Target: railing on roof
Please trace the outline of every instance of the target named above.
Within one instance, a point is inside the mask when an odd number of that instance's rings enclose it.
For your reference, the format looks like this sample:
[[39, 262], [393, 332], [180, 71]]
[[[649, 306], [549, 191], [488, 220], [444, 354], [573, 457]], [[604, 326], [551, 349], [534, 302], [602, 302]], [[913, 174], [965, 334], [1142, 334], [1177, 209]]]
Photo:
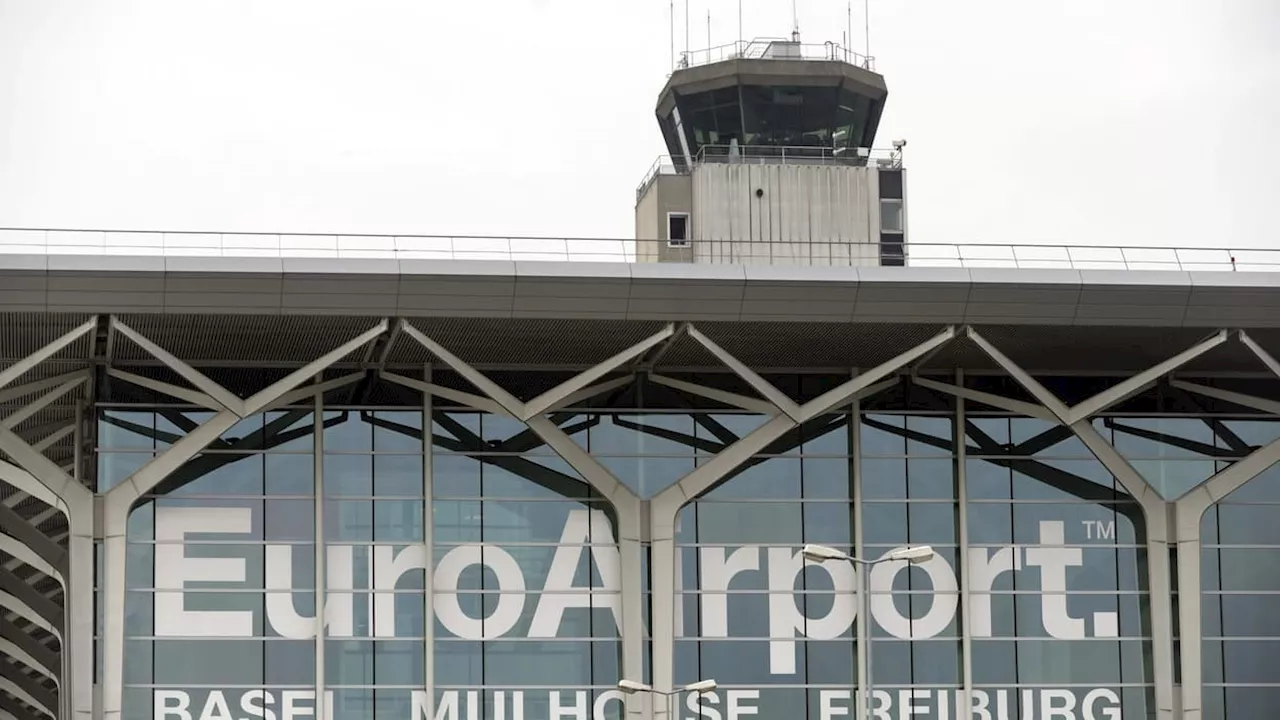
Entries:
[[875, 58], [854, 51], [835, 42], [815, 43], [803, 43], [784, 38], [757, 38], [752, 40], [740, 40], [723, 45], [704, 49], [684, 51], [680, 53], [677, 69], [683, 69], [736, 59], [809, 60], [842, 62], [875, 72]]
[[[0, 254], [54, 255], [207, 257], [448, 259], [516, 261], [637, 262], [637, 245], [665, 241], [593, 238], [462, 236], [227, 233], [0, 228]], [[910, 267], [1215, 271], [1280, 271], [1280, 250], [1253, 248], [1207, 248], [1072, 246], [1042, 244], [924, 243], [907, 243], [904, 258]], [[805, 266], [866, 266], [869, 262], [848, 243], [787, 243], [719, 242], [718, 257], [730, 257], [733, 264]], [[902, 259], [902, 249], [885, 248]], [[693, 242], [695, 257], [700, 242]]]
[[[707, 163], [832, 165], [853, 166], [879, 165], [885, 167], [902, 167], [902, 151], [894, 149], [870, 148], [835, 148], [819, 146], [779, 145], [705, 145], [700, 147], [693, 159], [693, 166]], [[688, 173], [692, 166], [686, 164], [682, 158], [663, 154], [657, 158], [636, 188], [637, 201], [659, 175], [676, 175]]]

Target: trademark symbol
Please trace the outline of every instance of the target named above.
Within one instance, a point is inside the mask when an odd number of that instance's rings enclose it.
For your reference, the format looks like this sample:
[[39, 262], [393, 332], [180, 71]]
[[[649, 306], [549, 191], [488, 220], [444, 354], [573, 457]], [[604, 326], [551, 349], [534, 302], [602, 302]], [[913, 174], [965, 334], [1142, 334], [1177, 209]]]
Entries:
[[1091, 540], [1115, 540], [1115, 521], [1101, 521], [1085, 520], [1080, 522], [1084, 528], [1086, 539]]

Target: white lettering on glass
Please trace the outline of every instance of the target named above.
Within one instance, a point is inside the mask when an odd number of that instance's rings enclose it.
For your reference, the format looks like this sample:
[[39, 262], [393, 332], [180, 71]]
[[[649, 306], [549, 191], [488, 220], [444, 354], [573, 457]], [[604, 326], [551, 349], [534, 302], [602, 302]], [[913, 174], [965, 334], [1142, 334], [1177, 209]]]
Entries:
[[[430, 611], [448, 633], [465, 640], [489, 640], [511, 636], [526, 615], [531, 618], [525, 637], [558, 638], [566, 613], [605, 609], [614, 626], [597, 635], [621, 632], [621, 568], [619, 552], [613, 538], [607, 516], [602, 511], [570, 511], [543, 581], [529, 578], [511, 551], [490, 543], [455, 546], [436, 562]], [[817, 564], [831, 579], [835, 601], [823, 617], [805, 617], [793, 590], [799, 575], [812, 565], [794, 548], [749, 546], [698, 548], [701, 566], [700, 626], [702, 638], [729, 638], [731, 613], [735, 612], [735, 585], [768, 588], [768, 626], [752, 633], [768, 633], [770, 673], [794, 676], [801, 639], [828, 640], [846, 636], [857, 619], [856, 575], [846, 563]], [[192, 534], [247, 534], [255, 522], [250, 508], [160, 507], [156, 509], [155, 584], [155, 632], [159, 637], [253, 637], [257, 620], [251, 610], [187, 610], [187, 585], [196, 582], [248, 584], [245, 558], [187, 555]], [[1032, 567], [1038, 570], [1044, 629], [1051, 638], [1072, 639], [1086, 638], [1086, 621], [1068, 614], [1068, 569], [1083, 565], [1082, 550], [1064, 546], [1062, 521], [1042, 521], [1038, 546], [970, 549], [968, 559], [974, 593], [967, 620], [974, 637], [990, 637], [993, 632], [990, 594], [1001, 575]], [[329, 637], [351, 637], [355, 634], [354, 597], [364, 579], [354, 577], [357, 565], [369, 565], [370, 635], [380, 638], [397, 637], [395, 588], [407, 577], [424, 575], [429, 560], [424, 544], [326, 547], [327, 585], [324, 622]], [[959, 599], [956, 571], [940, 553], [920, 565], [881, 563], [869, 572], [872, 616], [891, 636], [907, 639], [936, 638], [955, 622]], [[265, 624], [272, 633], [291, 639], [313, 639], [317, 623], [296, 609], [299, 593], [314, 594], [308, 582], [299, 589], [292, 572], [294, 546], [268, 543], [265, 548]], [[904, 615], [892, 594], [895, 578], [903, 572], [924, 573], [930, 584], [928, 609], [919, 617]], [[480, 566], [496, 581], [486, 617], [474, 617], [464, 611], [459, 586], [464, 573]], [[584, 564], [584, 551], [599, 578], [594, 587], [575, 586], [575, 575]], [[1094, 634], [1102, 638], [1118, 636], [1115, 617], [1094, 618]], [[973, 714], [1000, 711], [980, 704], [975, 694]], [[1043, 712], [1066, 712], [1055, 705], [1031, 708]]]
[[[969, 711], [964, 713], [962, 692], [943, 689], [916, 688], [875, 691], [871, 718], [878, 720], [912, 720], [919, 717], [952, 720], [1014, 720], [1010, 699], [1020, 702], [1020, 717], [1041, 720], [1124, 720], [1120, 696], [1110, 688], [1047, 688], [973, 689]], [[624, 697], [614, 689], [594, 695], [588, 690], [447, 690], [439, 692], [434, 715], [430, 717], [427, 692], [418, 690], [377, 690], [380, 696], [398, 692], [407, 693], [408, 716], [403, 720], [479, 720], [483, 711], [496, 720], [523, 720], [542, 712], [557, 720], [607, 720], [618, 713]], [[154, 720], [315, 720], [315, 692], [306, 690], [191, 690], [159, 689], [153, 691]], [[674, 720], [755, 720], [771, 691], [794, 701], [788, 690], [764, 688], [736, 688], [705, 693], [687, 693]], [[854, 708], [862, 696], [846, 690], [824, 689], [819, 691], [819, 720], [840, 720], [856, 716]], [[326, 691], [326, 720], [332, 716], [333, 691]]]
[[254, 619], [252, 611], [189, 611], [185, 609], [184, 585], [188, 582], [210, 582], [243, 583], [246, 579], [246, 561], [242, 558], [190, 557], [186, 555], [185, 535], [198, 533], [227, 534], [243, 534], [252, 532], [252, 509], [246, 508], [157, 507], [155, 513], [155, 631], [157, 636], [218, 637], [252, 636]]

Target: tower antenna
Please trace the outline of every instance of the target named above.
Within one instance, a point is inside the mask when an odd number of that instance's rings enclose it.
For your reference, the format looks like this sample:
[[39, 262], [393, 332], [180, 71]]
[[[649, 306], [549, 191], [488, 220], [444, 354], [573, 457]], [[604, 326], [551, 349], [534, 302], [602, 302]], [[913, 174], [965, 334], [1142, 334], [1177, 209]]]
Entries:
[[864, 47], [865, 51], [865, 58], [864, 63], [870, 70], [870, 32], [869, 9], [869, 0], [864, 0], [865, 43]]
[[675, 21], [674, 0], [670, 0], [670, 48], [669, 59], [673, 72], [675, 68], [675, 39], [674, 35], [675, 27]]
[[743, 33], [743, 9], [742, 0], [738, 0], [738, 36], [737, 40], [741, 41], [745, 40]]
[[792, 0], [793, 18], [793, 41], [799, 41], [799, 36], [798, 14], [797, 5], [797, 0]]
[[709, 50], [712, 46], [711, 17], [711, 13], [708, 8], [707, 15], [707, 47]]
[[690, 49], [689, 37], [689, 0], [685, 0], [685, 56], [687, 60]]
[[845, 47], [846, 62], [850, 61], [851, 55], [849, 45], [852, 43], [852, 1], [850, 0], [847, 5], [847, 29]]

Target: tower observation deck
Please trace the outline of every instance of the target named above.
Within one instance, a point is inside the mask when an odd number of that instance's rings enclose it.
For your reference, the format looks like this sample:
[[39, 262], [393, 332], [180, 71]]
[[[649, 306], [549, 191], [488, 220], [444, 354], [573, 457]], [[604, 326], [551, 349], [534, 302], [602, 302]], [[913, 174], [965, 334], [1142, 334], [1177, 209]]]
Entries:
[[888, 92], [884, 78], [874, 70], [874, 60], [834, 43], [802, 44], [796, 34], [791, 39], [765, 38], [685, 53], [659, 94], [655, 112], [668, 154], [657, 161], [637, 189], [636, 252], [640, 261], [775, 264], [889, 265], [905, 264], [905, 197], [901, 142], [891, 151], [872, 150]]

